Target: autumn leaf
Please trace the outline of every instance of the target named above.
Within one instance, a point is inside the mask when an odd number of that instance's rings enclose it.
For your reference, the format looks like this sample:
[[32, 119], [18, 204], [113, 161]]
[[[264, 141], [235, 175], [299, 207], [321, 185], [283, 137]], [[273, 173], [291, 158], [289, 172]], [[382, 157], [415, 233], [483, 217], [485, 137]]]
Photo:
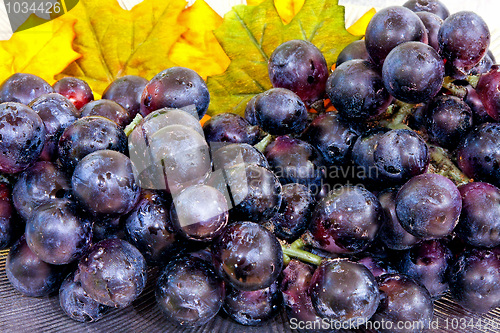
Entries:
[[179, 66], [188, 67], [194, 70], [205, 79], [208, 76], [223, 73], [229, 65], [230, 60], [215, 37], [213, 31], [222, 24], [222, 19], [204, 0], [199, 0], [182, 12], [178, 19], [178, 23], [186, 28], [187, 30], [173, 47], [170, 53], [169, 58]]
[[74, 51], [72, 47], [72, 43], [75, 36], [74, 28], [75, 20], [62, 16], [56, 19], [50, 21], [46, 21], [32, 14], [24, 24], [34, 26], [28, 30], [24, 30], [14, 33], [10, 39], [5, 41], [0, 41], [0, 82], [2, 82], [14, 73], [20, 72], [34, 74], [44, 79], [51, 84], [55, 82], [54, 76], [61, 72], [71, 63], [80, 57], [80, 54]]
[[[305, 0], [274, 0], [275, 7], [277, 12], [285, 23], [289, 23], [298, 12], [299, 12], [303, 5]], [[247, 5], [252, 6], [261, 4], [264, 0], [247, 0]]]
[[377, 11], [373, 8], [372, 8], [367, 12], [346, 30], [353, 35], [360, 36], [364, 36], [366, 31], [366, 29], [371, 19]]
[[284, 24], [278, 13], [273, 0], [264, 0], [261, 4], [254, 6], [235, 6], [232, 11], [225, 15], [223, 23], [214, 33], [232, 62], [224, 74], [208, 77], [208, 86], [211, 93], [211, 101], [208, 113], [212, 115], [224, 112], [232, 112], [243, 114], [246, 104], [251, 97], [272, 87], [268, 77], [267, 66], [269, 58], [275, 48], [285, 41], [295, 39], [302, 39], [310, 41], [322, 51], [329, 65], [333, 64], [341, 50], [350, 43], [360, 38], [349, 34], [344, 27], [344, 7], [338, 5], [337, 0], [305, 0], [301, 9], [288, 24]]
[[74, 76], [87, 81], [93, 90], [101, 94], [108, 85], [117, 78], [127, 75], [137, 75], [150, 79], [159, 72], [176, 64], [168, 58], [171, 49], [186, 28], [177, 23], [177, 19], [187, 4], [184, 0], [147, 0], [137, 5], [129, 11], [121, 8], [116, 0], [81, 0], [66, 16], [78, 19], [75, 28], [77, 36], [73, 44], [74, 49], [83, 56], [67, 68], [59, 77], [68, 76]]

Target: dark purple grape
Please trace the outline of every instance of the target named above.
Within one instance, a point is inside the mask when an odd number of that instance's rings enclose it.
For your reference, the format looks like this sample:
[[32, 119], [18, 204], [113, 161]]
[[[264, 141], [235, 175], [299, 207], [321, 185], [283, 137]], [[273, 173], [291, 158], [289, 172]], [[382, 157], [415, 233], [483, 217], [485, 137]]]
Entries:
[[344, 186], [330, 192], [326, 197], [319, 201], [313, 212], [310, 229], [316, 242], [315, 246], [332, 253], [355, 253], [366, 249], [375, 238], [383, 221], [382, 209], [376, 196], [364, 188], [359, 186]]
[[246, 106], [244, 114], [245, 119], [252, 125], [258, 125], [258, 120], [257, 122], [255, 106], [257, 100], [261, 95], [262, 94], [257, 94], [249, 100]]
[[500, 68], [497, 66], [493, 66], [493, 68], [487, 73], [481, 75], [477, 84], [476, 91], [488, 115], [497, 121], [500, 120]]
[[10, 186], [6, 183], [0, 181], [0, 249], [4, 249], [11, 245], [17, 235], [16, 234], [18, 230], [22, 225], [22, 224], [17, 215], [13, 204], [12, 195], [12, 190]]
[[375, 146], [373, 156], [378, 172], [378, 177], [380, 181], [392, 183], [402, 183], [414, 176], [424, 173], [428, 167], [430, 159], [429, 150], [424, 140], [418, 134], [411, 130], [403, 129], [395, 129], [387, 132], [381, 136]]
[[124, 221], [121, 216], [117, 217], [110, 217], [106, 216], [106, 217], [98, 219], [94, 219], [92, 227], [92, 243], [94, 244], [102, 240], [112, 238], [116, 238], [123, 239], [128, 241], [126, 232], [125, 231]]
[[102, 100], [92, 101], [88, 103], [80, 109], [81, 115], [82, 117], [95, 116], [101, 116], [109, 119], [118, 124], [122, 129], [131, 122], [133, 118], [129, 112], [119, 104], [111, 100], [101, 99]]
[[399, 220], [404, 229], [413, 235], [423, 239], [431, 239], [444, 237], [451, 234], [458, 222], [462, 206], [462, 201], [460, 193], [454, 183], [446, 177], [436, 174], [423, 174], [414, 177], [402, 186], [397, 195], [396, 200], [396, 212]]
[[163, 108], [180, 108], [194, 106], [193, 111], [195, 110], [200, 120], [208, 109], [210, 98], [209, 92], [206, 84], [201, 77], [194, 71], [190, 69], [182, 67], [172, 67], [159, 73], [148, 82], [142, 94], [141, 101], [141, 113], [144, 117], [155, 110]]
[[340, 53], [337, 58], [336, 63], [336, 67], [340, 66], [341, 64], [350, 60], [357, 59], [365, 60], [370, 62], [370, 58], [366, 49], [366, 45], [364, 40], [357, 40], [347, 45]]
[[479, 75], [484, 74], [489, 72], [495, 64], [495, 63], [491, 57], [489, 52], [484, 55], [484, 56], [477, 65], [472, 68], [469, 72], [468, 75]]
[[398, 45], [405, 42], [414, 41], [427, 43], [427, 35], [425, 26], [416, 14], [407, 8], [400, 6], [391, 6], [378, 11], [372, 18], [367, 26], [365, 38], [366, 48], [371, 59], [376, 66], [382, 66], [387, 55]]
[[81, 322], [95, 322], [103, 318], [110, 309], [109, 307], [101, 304], [92, 299], [84, 290], [81, 285], [80, 281], [77, 280], [74, 273], [70, 273], [63, 282], [59, 289], [59, 302], [64, 313], [72, 319]]
[[278, 287], [278, 282], [276, 281], [267, 288], [253, 291], [242, 291], [228, 285], [226, 290], [226, 294], [223, 307], [226, 314], [235, 321], [242, 325], [253, 326], [261, 324], [271, 319], [277, 315], [281, 309], [283, 296]]
[[44, 147], [46, 130], [43, 121], [37, 113], [27, 106], [17, 103], [10, 102], [0, 104], [0, 172], [10, 174], [17, 173], [26, 169], [38, 159]]
[[132, 120], [140, 111], [141, 99], [142, 94], [148, 82], [147, 80], [139, 76], [133, 75], [128, 75], [115, 80], [104, 90], [102, 97], [103, 99], [112, 100], [120, 105], [126, 110]]
[[251, 125], [246, 119], [236, 114], [230, 113], [221, 113], [210, 118], [203, 126], [205, 138], [209, 143], [216, 142], [245, 143], [252, 145], [258, 143], [260, 136], [260, 130], [258, 126]]
[[216, 274], [212, 266], [206, 261], [197, 257], [191, 256], [181, 257], [168, 263], [162, 272], [157, 282], [156, 295], [156, 300], [160, 308], [169, 320], [180, 326], [189, 327], [195, 327], [200, 326], [208, 322], [214, 318], [222, 306], [224, 299], [224, 282]]
[[426, 109], [426, 119], [425, 128], [430, 140], [445, 148], [452, 149], [457, 146], [460, 141], [472, 128], [473, 122], [472, 111], [468, 105], [461, 99], [452, 95], [436, 96], [428, 105]]
[[327, 165], [328, 166], [335, 165], [340, 166], [346, 164], [349, 160], [351, 156], [351, 151], [358, 135], [354, 129], [346, 125], [339, 120], [337, 115], [333, 112], [328, 112], [317, 117], [308, 127], [302, 136], [302, 139], [311, 144], [321, 152]]
[[[376, 312], [371, 319], [371, 323], [367, 323], [367, 328], [383, 322], [385, 323], [384, 327], [376, 330], [377, 332], [388, 333], [417, 333], [422, 332], [429, 327], [433, 317], [433, 301], [429, 293], [425, 287], [409, 278], [404, 275], [398, 274], [384, 275], [377, 279], [381, 296], [380, 304]], [[401, 323], [411, 323], [411, 326], [406, 324], [401, 326]]]
[[65, 77], [54, 83], [53, 88], [56, 92], [64, 96], [70, 100], [78, 110], [86, 104], [94, 100], [94, 96], [92, 91], [89, 85], [84, 81], [80, 79], [73, 77]]
[[140, 198], [138, 203], [127, 218], [125, 224], [125, 229], [130, 241], [143, 255], [148, 263], [154, 265], [161, 264], [169, 260], [178, 247], [178, 237], [175, 233], [169, 217], [169, 213], [165, 201], [159, 193], [151, 190], [142, 190]]
[[9, 281], [14, 288], [25, 296], [36, 297], [46, 296], [56, 290], [64, 277], [64, 266], [51, 265], [42, 261], [29, 248], [23, 235], [13, 246], [12, 246], [7, 257], [5, 267], [6, 274]]
[[453, 14], [446, 18], [439, 30], [438, 37], [439, 44], [442, 56], [456, 68], [466, 73], [480, 62], [480, 61], [487, 52], [490, 42], [490, 33], [487, 25], [481, 17], [475, 13], [470, 11], [462, 11]]
[[433, 13], [424, 11], [421, 11], [416, 13], [423, 23], [426, 29], [427, 34], [428, 38], [428, 44], [432, 47], [438, 52], [440, 51], [438, 39], [438, 33], [441, 26], [443, 22], [443, 19]]
[[58, 144], [58, 153], [59, 159], [64, 168], [70, 172], [75, 168], [79, 161], [89, 154], [96, 151], [106, 149], [118, 151], [125, 154], [127, 150], [127, 137], [121, 128], [114, 122], [104, 117], [96, 116], [92, 116], [79, 119], [65, 129], [60, 138]]
[[396, 273], [396, 269], [391, 266], [389, 262], [381, 258], [377, 257], [373, 255], [368, 255], [356, 261], [364, 265], [373, 275], [375, 277], [384, 276], [382, 275]]
[[390, 129], [384, 128], [376, 128], [365, 133], [357, 138], [352, 149], [352, 160], [356, 167], [358, 172], [357, 176], [360, 180], [376, 184], [385, 182], [385, 179], [379, 175], [380, 171], [375, 163], [374, 154], [375, 149], [378, 145], [380, 138]]
[[297, 183], [305, 185], [312, 193], [318, 193], [321, 186], [326, 175], [324, 168], [324, 162], [321, 154], [310, 144], [304, 141], [286, 135], [277, 137], [274, 141], [267, 146], [264, 153], [273, 171], [282, 184]]
[[291, 241], [299, 238], [308, 226], [315, 201], [314, 197], [310, 190], [305, 185], [294, 183], [287, 184], [282, 187], [282, 201], [279, 209], [276, 213], [270, 220], [274, 226], [274, 233], [280, 238]]
[[443, 61], [436, 51], [428, 45], [418, 42], [407, 42], [397, 46], [387, 55], [382, 70], [382, 78], [386, 88], [392, 96], [404, 102], [413, 104], [425, 102], [434, 97], [439, 92], [442, 87], [444, 76], [444, 66]]
[[177, 232], [188, 240], [208, 242], [213, 240], [221, 234], [226, 226], [228, 221], [228, 204], [223, 193], [213, 187], [206, 185], [196, 185], [186, 188], [173, 198], [173, 200], [170, 211], [170, 215], [173, 225]]
[[443, 295], [449, 289], [448, 280], [448, 272], [452, 257], [452, 253], [448, 247], [440, 240], [428, 240], [416, 245], [415, 246], [399, 255], [398, 268], [401, 273], [404, 274], [425, 286], [433, 298], [437, 298]]
[[358, 59], [354, 59], [343, 63], [335, 69], [328, 79], [326, 88], [326, 92], [332, 103], [342, 117], [349, 120], [356, 121], [367, 121], [379, 115], [385, 111], [391, 102], [392, 98], [384, 86], [382, 78], [374, 65], [367, 61]]
[[43, 95], [32, 101], [28, 106], [39, 115], [44, 123], [46, 130], [45, 145], [40, 157], [41, 159], [49, 161], [55, 161], [57, 158], [57, 147], [59, 138], [64, 130], [66, 128], [70, 125], [79, 117], [79, 113], [75, 106], [65, 97], [59, 94], [51, 93], [52, 94]]
[[408, 0], [403, 6], [417, 13], [424, 12], [432, 13], [444, 20], [449, 16], [449, 12], [445, 5], [441, 1], [437, 0]]
[[473, 182], [458, 187], [462, 197], [462, 211], [460, 216], [460, 220], [455, 230], [456, 234], [463, 240], [469, 244], [476, 247], [495, 247], [500, 245], [500, 189], [490, 184], [481, 182]]
[[57, 265], [68, 264], [78, 259], [86, 253], [89, 248], [92, 237], [92, 228], [91, 221], [79, 214], [76, 208], [71, 202], [64, 200], [58, 200], [40, 206], [34, 211], [32, 216], [28, 221], [26, 227], [26, 241], [31, 250], [42, 260], [48, 263]]
[[214, 264], [217, 273], [226, 280], [233, 286], [241, 290], [249, 291], [267, 288], [277, 279], [281, 272], [283, 264], [283, 255], [280, 243], [272, 233], [263, 227], [253, 222], [236, 222], [228, 226], [224, 231], [221, 236], [214, 241], [212, 245], [212, 249]]
[[345, 259], [324, 260], [314, 273], [311, 281], [309, 290], [313, 304], [318, 313], [322, 317], [337, 321], [349, 323], [350, 326], [357, 327], [363, 325], [374, 314], [378, 307], [380, 298], [378, 289], [378, 285], [373, 275], [364, 265], [352, 262]]
[[74, 195], [91, 213], [96, 214], [115, 216], [126, 214], [132, 210], [138, 201], [140, 193], [140, 189], [135, 181], [130, 160], [128, 157], [118, 152], [110, 150], [100, 150], [88, 155], [79, 162], [73, 174], [71, 182]]
[[[191, 127], [180, 125], [168, 125], [150, 133], [148, 128], [150, 121], [144, 123], [140, 128], [136, 128], [129, 137], [129, 151], [134, 173], [138, 182], [142, 188], [166, 190], [174, 194], [189, 186], [202, 183], [211, 172], [211, 163], [208, 145], [203, 136]], [[151, 130], [159, 127], [163, 121], [156, 124], [151, 124]]]
[[494, 122], [494, 120], [488, 113], [476, 90], [471, 85], [465, 86], [467, 93], [464, 98], [464, 102], [468, 104], [471, 109], [473, 116], [473, 124], [478, 125], [487, 122]]
[[325, 92], [325, 87], [329, 72], [325, 58], [319, 49], [310, 42], [303, 40], [290, 40], [279, 45], [273, 52], [269, 60], [268, 67], [269, 77], [273, 87], [289, 89], [299, 96], [306, 104], [310, 104], [322, 98]]
[[500, 285], [498, 282], [500, 279], [500, 249], [497, 248], [493, 249], [473, 249], [463, 253], [454, 264], [450, 274], [450, 287], [452, 298], [464, 308], [472, 312], [479, 313], [485, 313], [500, 306]]
[[4, 81], [0, 87], [0, 103], [9, 102], [15, 102], [27, 105], [36, 98], [44, 94], [54, 93], [54, 90], [46, 81], [39, 77], [31, 74], [21, 73], [15, 73]]
[[241, 164], [252, 164], [264, 167], [269, 168], [268, 162], [264, 155], [258, 150], [252, 146], [248, 144], [242, 143], [237, 143], [233, 144], [225, 145], [224, 146], [216, 150], [212, 155], [214, 170], [228, 169], [234, 166]]
[[419, 239], [406, 231], [402, 226], [396, 214], [396, 204], [395, 200], [398, 191], [395, 189], [394, 189], [379, 193], [378, 198], [383, 209], [385, 217], [384, 222], [380, 230], [379, 239], [389, 248], [395, 250], [403, 250], [411, 248], [414, 245], [419, 242]]
[[93, 299], [99, 303], [112, 307], [123, 308], [130, 304], [140, 295], [144, 288], [146, 283], [146, 263], [144, 258], [138, 250], [128, 242], [115, 238], [101, 241], [95, 244], [88, 255], [80, 260], [78, 267], [78, 274], [76, 277], [81, 283], [83, 290]]
[[55, 165], [50, 162], [44, 161], [39, 161], [21, 174], [13, 188], [13, 195], [12, 199], [17, 211], [25, 221], [30, 219], [37, 207], [41, 205], [65, 196], [70, 189], [69, 181], [64, 173]]
[[496, 186], [500, 186], [500, 124], [492, 123], [484, 123], [474, 129], [466, 136], [464, 141], [457, 147], [457, 157], [458, 165], [463, 172], [468, 176], [477, 180], [491, 183]]
[[261, 94], [255, 103], [255, 114], [258, 125], [266, 132], [273, 135], [298, 134], [303, 131], [307, 124], [307, 118], [308, 112], [304, 103], [296, 94], [289, 90], [282, 88], [273, 88]]

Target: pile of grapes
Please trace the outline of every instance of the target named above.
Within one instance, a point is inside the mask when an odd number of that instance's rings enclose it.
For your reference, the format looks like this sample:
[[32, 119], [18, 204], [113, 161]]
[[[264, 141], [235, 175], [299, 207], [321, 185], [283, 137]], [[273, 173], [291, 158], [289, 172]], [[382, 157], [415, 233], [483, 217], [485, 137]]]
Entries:
[[[61, 308], [72, 319], [83, 322], [97, 321], [112, 309], [128, 307], [145, 289], [148, 267], [157, 266], [161, 272], [156, 283], [156, 303], [169, 320], [184, 327], [204, 325], [222, 311], [241, 325], [259, 325], [286, 308], [289, 318], [307, 331], [376, 327], [375, 323], [389, 322], [383, 332], [419, 332], [433, 320], [433, 302], [447, 292], [464, 308], [481, 314], [500, 306], [500, 123], [500, 70], [488, 49], [491, 35], [484, 21], [472, 11], [452, 14], [437, 0], [410, 0], [403, 6], [388, 7], [376, 13], [368, 25], [365, 39], [350, 44], [340, 54], [332, 72], [318, 48], [308, 42], [296, 39], [279, 45], [270, 57], [268, 69], [273, 88], [253, 97], [247, 104], [244, 117], [231, 113], [221, 113], [200, 124], [211, 100], [205, 81], [191, 69], [175, 67], [164, 70], [150, 81], [131, 75], [113, 81], [98, 101], [85, 81], [65, 77], [51, 86], [36, 75], [17, 73], [0, 85], [0, 248], [10, 248], [5, 269], [11, 285], [25, 296], [41, 297], [58, 291]], [[403, 322], [422, 323], [411, 331], [400, 327]]]

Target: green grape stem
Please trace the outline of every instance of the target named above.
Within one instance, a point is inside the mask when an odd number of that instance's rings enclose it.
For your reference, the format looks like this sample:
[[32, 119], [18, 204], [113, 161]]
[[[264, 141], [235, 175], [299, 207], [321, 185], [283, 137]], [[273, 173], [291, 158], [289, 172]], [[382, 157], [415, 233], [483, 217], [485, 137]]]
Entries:
[[292, 246], [287, 246], [282, 245], [282, 249], [284, 254], [284, 261], [286, 262], [287, 258], [293, 258], [298, 259], [304, 262], [318, 266], [320, 265], [322, 261], [321, 257], [301, 249], [297, 248], [292, 248]]
[[268, 134], [261, 140], [261, 141], [254, 145], [254, 147], [258, 150], [263, 153], [268, 145], [274, 140], [274, 137], [272, 135]]
[[433, 145], [429, 145], [429, 150], [431, 159], [431, 163], [436, 170], [433, 172], [445, 176], [452, 180], [455, 184], [459, 185], [464, 184], [469, 182], [470, 180], [467, 176], [462, 173], [460, 169], [456, 166], [450, 158], [447, 153], [443, 148]]
[[124, 131], [127, 136], [128, 137], [137, 126], [143, 118], [140, 114], [137, 114], [130, 124], [129, 124], [125, 127]]

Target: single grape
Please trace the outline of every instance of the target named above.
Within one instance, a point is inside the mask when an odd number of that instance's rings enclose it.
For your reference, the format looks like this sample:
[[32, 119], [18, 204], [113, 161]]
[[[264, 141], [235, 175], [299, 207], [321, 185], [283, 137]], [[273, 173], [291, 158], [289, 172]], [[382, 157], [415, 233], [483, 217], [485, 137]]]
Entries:
[[392, 189], [378, 194], [378, 198], [384, 211], [385, 217], [384, 222], [380, 230], [379, 239], [389, 248], [395, 250], [403, 250], [411, 248], [414, 245], [419, 242], [419, 239], [405, 230], [401, 225], [396, 213], [396, 196], [398, 191], [396, 189]]
[[59, 289], [59, 302], [64, 313], [72, 319], [81, 322], [95, 322], [103, 318], [110, 309], [109, 307], [97, 302], [90, 297], [81, 286], [81, 282], [75, 279], [75, 272], [69, 274], [63, 282]]
[[129, 158], [121, 153], [110, 150], [100, 150], [88, 155], [79, 162], [73, 174], [71, 182], [73, 192], [78, 201], [82, 203], [84, 207], [94, 214], [117, 216], [126, 214], [132, 210], [138, 201], [140, 192], [139, 187], [135, 181], [132, 171], [132, 166]]
[[429, 150], [424, 140], [418, 134], [411, 130], [403, 129], [395, 129], [387, 132], [380, 137], [375, 145], [373, 156], [374, 161], [378, 171], [377, 176], [381, 181], [391, 183], [403, 183], [412, 177], [425, 172], [429, 164], [430, 159]]
[[[379, 307], [371, 319], [374, 322], [386, 322], [385, 327], [377, 330], [377, 332], [388, 333], [417, 333], [422, 332], [429, 327], [433, 317], [433, 302], [429, 293], [425, 287], [402, 274], [388, 274], [380, 277], [377, 280], [381, 294], [381, 299]], [[411, 322], [412, 326], [404, 325], [400, 329], [401, 323]]]
[[336, 61], [336, 67], [339, 67], [343, 63], [355, 59], [359, 59], [363, 60], [370, 61], [370, 58], [366, 49], [366, 45], [364, 40], [357, 40], [347, 45], [339, 54]]
[[494, 123], [484, 123], [475, 128], [469, 133], [458, 147], [456, 152], [458, 165], [463, 172], [469, 177], [473, 178], [480, 181], [486, 181], [496, 186], [500, 186], [500, 124]]
[[490, 42], [490, 32], [487, 25], [481, 17], [475, 13], [470, 11], [461, 11], [451, 15], [445, 19], [438, 33], [438, 40], [442, 56], [456, 68], [466, 73], [472, 68], [479, 63], [483, 56], [487, 53]]
[[212, 266], [206, 260], [191, 256], [185, 256], [169, 262], [162, 272], [157, 282], [156, 293], [156, 300], [160, 308], [168, 319], [180, 326], [187, 327], [195, 327], [200, 326], [208, 322], [214, 318], [222, 306], [224, 299], [224, 283], [216, 274]]
[[461, 186], [458, 188], [461, 194], [463, 204], [459, 222], [455, 230], [456, 234], [462, 239], [469, 244], [476, 247], [495, 247], [500, 245], [500, 189], [490, 184], [481, 182], [473, 182]]
[[66, 200], [58, 200], [40, 206], [34, 211], [32, 216], [28, 221], [26, 227], [26, 241], [31, 250], [42, 260], [51, 264], [61, 265], [70, 263], [78, 259], [86, 253], [89, 248], [92, 237], [92, 230], [91, 221], [81, 215], [77, 210], [74, 204]]
[[230, 113], [221, 113], [210, 118], [203, 126], [205, 138], [209, 143], [216, 142], [245, 143], [252, 145], [258, 143], [260, 136], [260, 130], [258, 126], [253, 126], [244, 118], [236, 114]]
[[223, 307], [226, 314], [228, 314], [231, 319], [242, 325], [253, 326], [261, 324], [271, 319], [277, 315], [281, 309], [283, 296], [278, 287], [278, 282], [276, 281], [267, 288], [253, 291], [242, 291], [228, 285], [226, 289], [226, 294]]
[[167, 204], [159, 192], [143, 189], [138, 203], [128, 216], [125, 222], [125, 229], [129, 240], [144, 256], [148, 264], [153, 265], [159, 265], [166, 262], [178, 250], [179, 238], [175, 232], [169, 217], [169, 212], [166, 206]]
[[497, 121], [500, 120], [500, 90], [499, 92], [500, 84], [500, 70], [498, 66], [493, 66], [493, 68], [487, 73], [481, 75], [477, 84], [476, 91], [488, 115]]
[[385, 179], [379, 175], [381, 171], [380, 171], [375, 163], [374, 152], [379, 143], [380, 138], [390, 129], [384, 128], [375, 128], [375, 129], [368, 131], [357, 138], [352, 149], [352, 160], [355, 166], [357, 166], [358, 172], [357, 177], [368, 184], [373, 183], [373, 184], [384, 183]]
[[451, 251], [443, 241], [437, 240], [428, 240], [420, 243], [400, 254], [397, 263], [398, 269], [401, 273], [406, 275], [425, 286], [432, 298], [438, 298], [444, 294], [449, 288], [448, 281], [449, 266], [453, 257]]
[[485, 313], [500, 306], [500, 286], [498, 282], [500, 278], [500, 250], [496, 248], [494, 249], [475, 249], [469, 250], [463, 253], [454, 264], [450, 274], [450, 286], [452, 298], [460, 305], [471, 312], [480, 313]]
[[13, 187], [12, 198], [15, 207], [20, 216], [26, 221], [32, 217], [36, 208], [41, 205], [64, 197], [70, 190], [70, 184], [64, 172], [58, 168], [55, 164], [45, 161], [39, 161], [22, 173]]
[[269, 163], [263, 154], [253, 146], [245, 143], [236, 143], [223, 146], [212, 153], [213, 166], [215, 171], [223, 169], [227, 169], [240, 164], [253, 164], [267, 168], [269, 168]]
[[364, 324], [376, 312], [380, 299], [377, 282], [372, 274], [364, 265], [352, 262], [345, 259], [324, 260], [319, 267], [315, 271], [311, 280], [309, 289], [312, 301], [315, 308], [320, 316], [333, 320], [350, 323], [350, 327], [357, 327]]
[[454, 149], [463, 137], [472, 129], [473, 121], [472, 111], [468, 105], [461, 99], [452, 95], [442, 95], [434, 98], [428, 105], [426, 110], [427, 115], [426, 119], [425, 128], [430, 140], [445, 148]]
[[352, 148], [358, 135], [357, 131], [339, 120], [338, 116], [333, 112], [329, 112], [319, 116], [315, 119], [312, 122], [304, 132], [301, 138], [319, 150], [323, 156], [327, 166], [333, 166], [331, 165], [341, 166], [345, 164], [350, 160]]
[[426, 29], [427, 34], [428, 38], [428, 44], [432, 47], [439, 53], [440, 49], [438, 39], [438, 33], [441, 26], [443, 22], [443, 19], [436, 15], [430, 12], [422, 11], [416, 13], [423, 23]]
[[228, 204], [224, 195], [220, 191], [213, 187], [206, 185], [197, 185], [186, 188], [173, 198], [173, 200], [170, 211], [170, 215], [173, 225], [177, 232], [188, 240], [208, 242], [213, 240], [221, 234], [226, 226], [228, 221]]
[[446, 177], [436, 174], [423, 174], [414, 177], [404, 184], [399, 191], [396, 198], [396, 211], [398, 219], [405, 230], [417, 237], [424, 239], [429, 239], [445, 237], [451, 233], [457, 224], [462, 207], [462, 201], [460, 193], [454, 183]]
[[326, 82], [329, 72], [325, 58], [319, 49], [310, 42], [302, 40], [291, 40], [281, 44], [274, 50], [269, 59], [268, 67], [269, 77], [273, 87], [289, 89], [299, 96], [306, 104], [310, 104], [322, 98], [324, 94]]
[[332, 253], [355, 253], [366, 249], [375, 238], [382, 224], [383, 220], [382, 209], [376, 196], [364, 188], [359, 186], [344, 186], [330, 192], [326, 197], [319, 201], [313, 212], [311, 220], [310, 229], [316, 243], [315, 246]]
[[260, 98], [261, 94], [256, 94], [258, 95], [253, 96], [248, 102], [245, 109], [244, 116], [247, 121], [252, 125], [258, 125], [258, 120], [257, 122], [256, 114], [255, 105], [258, 98]]
[[270, 220], [274, 226], [274, 233], [280, 238], [292, 241], [300, 237], [308, 226], [309, 224], [311, 215], [315, 202], [313, 195], [309, 189], [304, 185], [296, 183], [292, 183], [282, 186], [282, 201], [279, 209]]
[[23, 295], [33, 297], [40, 297], [48, 295], [57, 289], [64, 276], [65, 266], [50, 265], [38, 258], [30, 249], [27, 244], [24, 235], [12, 246], [6, 259], [5, 270], [7, 277], [12, 286]]
[[23, 225], [16, 213], [12, 198], [12, 188], [6, 183], [0, 181], [0, 249], [4, 249], [11, 245], [15, 239], [19, 230]]
[[94, 96], [92, 91], [88, 83], [80, 79], [73, 77], [65, 77], [54, 83], [53, 88], [56, 92], [64, 96], [70, 100], [78, 110], [86, 104], [94, 100]]
[[328, 79], [326, 89], [327, 94], [333, 105], [338, 111], [341, 116], [352, 121], [367, 121], [379, 115], [385, 111], [391, 102], [392, 98], [384, 86], [380, 75], [374, 65], [367, 61], [356, 59], [345, 62], [335, 69]]
[[280, 243], [272, 233], [263, 227], [253, 222], [235, 222], [227, 227], [219, 238], [214, 241], [211, 248], [213, 255], [214, 265], [217, 273], [237, 289], [249, 291], [267, 288], [276, 281], [281, 272], [283, 264], [283, 255]]
[[15, 73], [5, 80], [0, 86], [0, 103], [9, 102], [15, 102], [27, 105], [36, 98], [44, 94], [54, 93], [54, 90], [46, 81], [39, 77], [32, 74], [20, 73]]
[[79, 113], [75, 106], [65, 97], [59, 94], [52, 93], [50, 94], [43, 95], [33, 100], [28, 106], [39, 115], [44, 123], [46, 131], [45, 141], [45, 145], [40, 157], [41, 159], [49, 161], [55, 161], [57, 158], [57, 145], [62, 132], [79, 117]]
[[109, 119], [115, 122], [122, 129], [131, 122], [133, 118], [131, 114], [124, 108], [119, 104], [111, 100], [101, 99], [102, 100], [92, 101], [83, 106], [80, 110], [82, 117], [95, 116], [101, 116]]
[[471, 85], [465, 86], [467, 92], [464, 98], [464, 102], [466, 102], [471, 109], [473, 116], [473, 124], [478, 125], [487, 122], [494, 122], [494, 120], [488, 113], [479, 95], [476, 90]]
[[391, 50], [401, 43], [412, 41], [427, 43], [427, 33], [424, 25], [418, 16], [410, 10], [401, 6], [391, 6], [378, 11], [371, 19], [367, 27], [365, 37], [366, 48], [370, 57], [374, 64], [381, 67], [385, 59]]
[[436, 51], [428, 45], [418, 42], [407, 42], [397, 46], [387, 55], [382, 70], [382, 78], [386, 88], [392, 96], [404, 102], [414, 104], [424, 102], [434, 97], [441, 90], [444, 79], [444, 65], [442, 60]]
[[10, 174], [17, 173], [26, 169], [38, 159], [44, 147], [46, 131], [43, 121], [38, 114], [28, 107], [19, 103], [10, 102], [0, 104], [0, 172]]
[[79, 119], [65, 129], [60, 138], [58, 144], [58, 157], [63, 167], [70, 172], [71, 172], [84, 157], [93, 152], [106, 149], [118, 151], [125, 154], [127, 150], [127, 137], [121, 128], [114, 122], [104, 117], [96, 116], [91, 116]]
[[111, 100], [121, 105], [127, 111], [130, 118], [132, 119], [140, 112], [141, 96], [148, 82], [147, 80], [139, 76], [133, 75], [127, 75], [113, 81], [104, 91], [102, 97], [104, 99]]
[[123, 308], [129, 305], [140, 295], [144, 288], [146, 283], [146, 263], [144, 258], [138, 250], [128, 242], [115, 238], [101, 241], [95, 244], [87, 255], [80, 260], [78, 267], [78, 273], [76, 277], [81, 283], [83, 290], [93, 299], [99, 303], [110, 307]]
[[261, 94], [255, 103], [255, 114], [258, 125], [266, 132], [273, 135], [298, 134], [302, 132], [307, 124], [307, 109], [304, 103], [296, 94], [289, 90], [282, 88], [273, 88]]
[[144, 117], [155, 110], [163, 108], [180, 108], [193, 106], [200, 120], [208, 109], [210, 98], [209, 92], [206, 84], [201, 77], [194, 71], [190, 69], [182, 67], [172, 67], [159, 73], [148, 82], [142, 94], [141, 101], [141, 113]]
[[408, 8], [414, 12], [419, 13], [425, 12], [432, 13], [444, 20], [449, 16], [449, 12], [445, 5], [441, 1], [437, 0], [409, 0], [402, 5], [407, 8]]
[[305, 185], [311, 192], [316, 193], [318, 192], [324, 180], [326, 173], [324, 169], [324, 162], [321, 154], [310, 144], [304, 141], [286, 135], [277, 137], [274, 141], [267, 146], [264, 152], [265, 156], [271, 167], [271, 168], [282, 184], [297, 183]]

